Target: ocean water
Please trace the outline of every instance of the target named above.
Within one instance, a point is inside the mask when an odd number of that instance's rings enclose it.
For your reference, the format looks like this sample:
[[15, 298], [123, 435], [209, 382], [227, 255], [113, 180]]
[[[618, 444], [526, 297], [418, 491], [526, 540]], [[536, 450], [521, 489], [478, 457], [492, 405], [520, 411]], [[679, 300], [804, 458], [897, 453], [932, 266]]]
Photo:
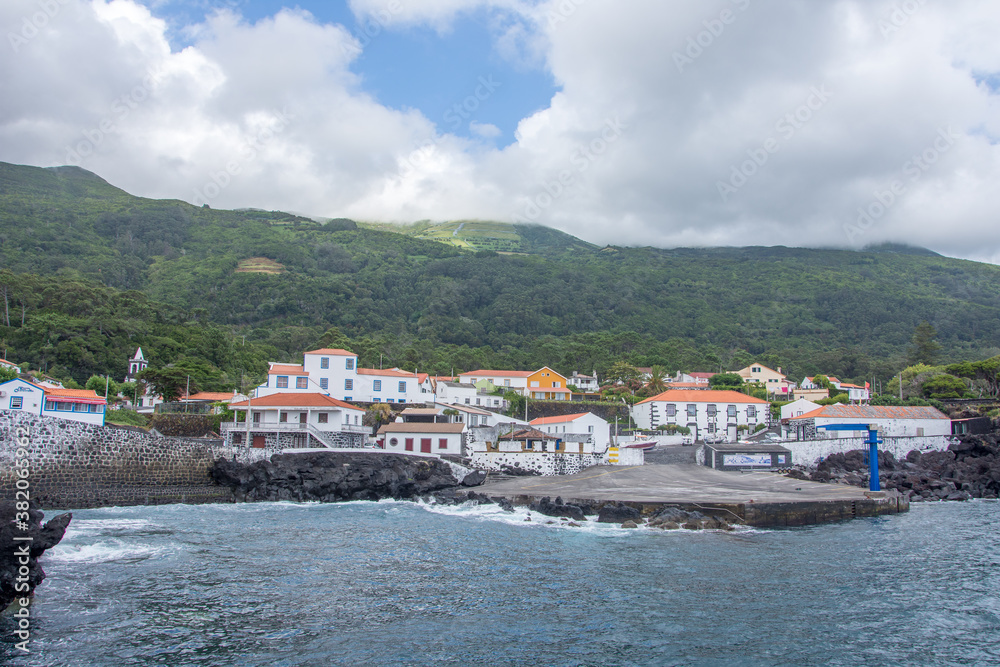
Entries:
[[40, 666], [228, 665], [1000, 665], [1000, 503], [987, 501], [919, 505], [906, 514], [798, 529], [709, 532], [630, 530], [592, 523], [577, 529], [521, 510], [509, 515], [494, 507], [441, 507], [402, 502], [319, 504], [284, 503], [116, 508], [78, 511], [63, 542], [43, 557], [48, 578], [36, 594], [29, 657], [14, 651], [11, 618], [1, 619], [0, 664]]

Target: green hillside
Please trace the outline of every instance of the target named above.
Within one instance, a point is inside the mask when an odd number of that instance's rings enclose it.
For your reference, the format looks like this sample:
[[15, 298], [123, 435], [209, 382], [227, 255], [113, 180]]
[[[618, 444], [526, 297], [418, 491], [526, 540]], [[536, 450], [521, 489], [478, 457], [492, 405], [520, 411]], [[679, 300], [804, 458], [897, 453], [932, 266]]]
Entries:
[[[710, 370], [743, 365], [753, 358], [786, 368], [794, 377], [826, 371], [847, 379], [890, 377], [904, 361], [914, 328], [925, 319], [937, 329], [942, 362], [984, 358], [1000, 353], [1000, 268], [900, 246], [884, 246], [863, 252], [775, 247], [676, 249], [597, 247], [552, 229], [476, 221], [395, 228], [338, 220], [325, 224], [282, 212], [198, 208], [182, 202], [136, 198], [77, 168], [40, 169], [0, 163], [0, 260], [17, 315], [0, 332], [12, 358], [37, 364], [56, 363], [48, 357], [70, 333], [54, 324], [46, 330], [44, 320], [61, 314], [57, 282], [142, 296], [144, 316], [167, 309], [178, 326], [210, 327], [288, 359], [317, 342], [326, 330], [336, 326], [369, 364], [384, 363], [443, 373], [489, 365], [530, 368], [548, 364], [563, 372], [603, 370], [620, 358], [638, 365]], [[141, 327], [104, 334], [93, 317], [76, 334], [78, 351], [58, 357], [58, 367], [81, 377], [134, 343], [149, 346], [159, 362], [197, 348]], [[45, 278], [45, 299], [32, 293], [31, 281]], [[25, 304], [26, 327], [20, 327], [21, 299]]]

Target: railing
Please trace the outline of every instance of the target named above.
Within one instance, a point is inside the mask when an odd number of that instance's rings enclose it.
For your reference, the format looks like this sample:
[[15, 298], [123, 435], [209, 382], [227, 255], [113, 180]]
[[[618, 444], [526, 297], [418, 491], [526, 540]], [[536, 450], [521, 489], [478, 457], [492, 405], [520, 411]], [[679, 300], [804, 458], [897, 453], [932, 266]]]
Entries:
[[[301, 431], [334, 434], [343, 432], [361, 434], [370, 434], [372, 428], [364, 425], [342, 424], [336, 424], [337, 429], [323, 430], [319, 429], [313, 424], [293, 422], [253, 422], [249, 430], [257, 432], [290, 432]], [[245, 422], [222, 422], [219, 427], [224, 431], [247, 431], [247, 426]]]

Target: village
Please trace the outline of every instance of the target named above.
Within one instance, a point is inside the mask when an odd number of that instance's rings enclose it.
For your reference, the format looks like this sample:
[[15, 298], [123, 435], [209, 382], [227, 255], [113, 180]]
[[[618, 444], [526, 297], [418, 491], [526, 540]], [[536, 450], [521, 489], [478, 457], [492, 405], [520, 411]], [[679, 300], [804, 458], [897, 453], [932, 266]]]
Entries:
[[[147, 385], [131, 397], [103, 395], [93, 389], [72, 389], [37, 373], [25, 373], [15, 363], [2, 359], [0, 365], [17, 376], [0, 384], [0, 408], [103, 426], [111, 405], [147, 414], [171, 412], [224, 415], [214, 436], [223, 446], [250, 449], [261, 455], [319, 450], [366, 449], [442, 459], [496, 475], [570, 475], [596, 465], [639, 466], [646, 462], [646, 453], [673, 447], [688, 447], [691, 461], [716, 469], [788, 471], [793, 465], [812, 466], [831, 454], [862, 448], [867, 430], [876, 428], [886, 450], [901, 458], [911, 451], [941, 451], [969, 427], [932, 407], [873, 406], [870, 384], [856, 385], [825, 376], [806, 377], [796, 384], [778, 369], [756, 363], [729, 373], [689, 372], [661, 378], [657, 369], [637, 368], [639, 385], [658, 388], [648, 398], [602, 400], [602, 384], [596, 373], [563, 375], [547, 366], [534, 371], [476, 370], [445, 377], [394, 369], [359, 368], [357, 355], [348, 350], [324, 348], [304, 352], [302, 364], [270, 362], [265, 382], [247, 392], [184, 392], [177, 401], [166, 402]], [[126, 381], [135, 381], [148, 364], [140, 347], [127, 363]], [[832, 424], [858, 424], [858, 431], [825, 429]], [[528, 404], [544, 414], [528, 419]], [[519, 401], [525, 413], [512, 412], [512, 402]]]

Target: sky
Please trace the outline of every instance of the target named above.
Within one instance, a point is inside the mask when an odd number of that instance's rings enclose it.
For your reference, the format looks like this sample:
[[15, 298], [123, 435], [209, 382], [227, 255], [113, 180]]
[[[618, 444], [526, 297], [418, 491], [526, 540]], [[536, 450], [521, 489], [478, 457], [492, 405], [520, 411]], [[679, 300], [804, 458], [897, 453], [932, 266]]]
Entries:
[[0, 161], [39, 166], [78, 165], [133, 194], [223, 208], [250, 207], [369, 221], [401, 222], [477, 219], [550, 225], [593, 243], [665, 247], [773, 245], [858, 248], [888, 241], [924, 246], [946, 255], [1000, 263], [1000, 5], [992, 0], [381, 0], [283, 2], [274, 0], [5, 0], [1, 4]]

